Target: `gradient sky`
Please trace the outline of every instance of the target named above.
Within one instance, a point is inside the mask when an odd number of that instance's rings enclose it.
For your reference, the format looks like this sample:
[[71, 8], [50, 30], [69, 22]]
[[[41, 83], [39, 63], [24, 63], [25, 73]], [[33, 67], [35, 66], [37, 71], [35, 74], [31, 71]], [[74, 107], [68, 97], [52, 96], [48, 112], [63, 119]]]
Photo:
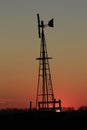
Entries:
[[46, 28], [45, 32], [47, 45], [48, 55], [54, 57], [50, 62], [50, 66], [51, 70], [52, 78], [54, 93], [56, 100], [60, 98], [62, 101], [62, 106], [68, 107], [68, 106], [77, 108], [84, 105], [87, 105], [87, 0], [0, 0], [0, 108], [6, 108], [10, 107], [21, 108], [29, 108], [29, 102], [32, 101], [33, 108], [35, 106], [36, 96], [38, 69], [38, 61], [35, 60], [35, 58], [39, 57], [40, 47], [40, 39], [38, 38], [37, 17], [38, 12], [42, 21], [43, 19], [46, 24], [52, 18], [54, 18], [54, 28]]

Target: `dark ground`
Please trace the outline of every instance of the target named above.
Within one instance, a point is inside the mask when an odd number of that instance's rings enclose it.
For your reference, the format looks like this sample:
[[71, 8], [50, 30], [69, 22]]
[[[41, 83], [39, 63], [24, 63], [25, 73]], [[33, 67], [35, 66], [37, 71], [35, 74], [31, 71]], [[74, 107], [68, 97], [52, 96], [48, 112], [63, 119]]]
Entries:
[[14, 129], [20, 129], [18, 130], [22, 129], [25, 130], [29, 129], [29, 130], [33, 129], [31, 130], [40, 129], [40, 130], [45, 129], [45, 130], [47, 129], [49, 130], [50, 129], [54, 130], [59, 129], [63, 129], [67, 130], [65, 129], [73, 130], [78, 129], [76, 130], [83, 129], [81, 130], [87, 129], [87, 111], [81, 111], [65, 112], [47, 112], [33, 111], [33, 112], [21, 110], [4, 110], [0, 111], [0, 125], [2, 129], [3, 130], [4, 130], [4, 128], [13, 130]]

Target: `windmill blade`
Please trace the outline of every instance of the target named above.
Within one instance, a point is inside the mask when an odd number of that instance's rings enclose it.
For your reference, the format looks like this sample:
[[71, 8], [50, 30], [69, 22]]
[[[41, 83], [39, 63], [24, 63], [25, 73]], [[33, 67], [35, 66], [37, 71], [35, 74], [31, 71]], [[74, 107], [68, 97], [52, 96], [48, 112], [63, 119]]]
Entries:
[[39, 38], [41, 38], [40, 31], [40, 19], [39, 14], [37, 14], [38, 26], [38, 32]]

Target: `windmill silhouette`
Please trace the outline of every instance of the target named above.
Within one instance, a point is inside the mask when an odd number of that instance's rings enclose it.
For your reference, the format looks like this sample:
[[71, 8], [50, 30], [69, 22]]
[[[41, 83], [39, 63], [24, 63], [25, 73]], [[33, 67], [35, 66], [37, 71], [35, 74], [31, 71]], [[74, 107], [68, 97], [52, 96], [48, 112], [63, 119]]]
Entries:
[[[54, 97], [53, 85], [52, 84], [51, 74], [49, 62], [50, 61], [48, 60], [53, 58], [48, 56], [46, 42], [45, 37], [44, 30], [47, 26], [52, 27], [54, 27], [54, 21], [53, 17], [48, 23], [49, 24], [44, 24], [44, 23], [43, 19], [41, 22], [40, 19], [39, 14], [37, 14], [38, 26], [38, 33], [40, 40], [41, 38], [40, 53], [40, 57], [35, 59], [39, 60], [39, 65], [38, 80], [37, 91], [36, 104], [36, 108], [40, 110], [46, 110], [44, 111], [53, 110], [59, 109], [61, 112], [61, 100], [56, 101]], [[55, 107], [56, 105], [54, 104], [59, 104], [59, 106]]]

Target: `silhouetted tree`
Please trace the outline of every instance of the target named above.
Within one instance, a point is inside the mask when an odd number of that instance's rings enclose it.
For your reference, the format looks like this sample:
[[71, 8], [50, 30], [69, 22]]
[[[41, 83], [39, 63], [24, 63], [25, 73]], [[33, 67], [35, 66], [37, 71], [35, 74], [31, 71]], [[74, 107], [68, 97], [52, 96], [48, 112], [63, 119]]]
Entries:
[[75, 111], [74, 107], [64, 107], [63, 106], [62, 111], [69, 112]]
[[82, 111], [87, 112], [87, 106], [80, 106], [78, 109], [78, 111]]

